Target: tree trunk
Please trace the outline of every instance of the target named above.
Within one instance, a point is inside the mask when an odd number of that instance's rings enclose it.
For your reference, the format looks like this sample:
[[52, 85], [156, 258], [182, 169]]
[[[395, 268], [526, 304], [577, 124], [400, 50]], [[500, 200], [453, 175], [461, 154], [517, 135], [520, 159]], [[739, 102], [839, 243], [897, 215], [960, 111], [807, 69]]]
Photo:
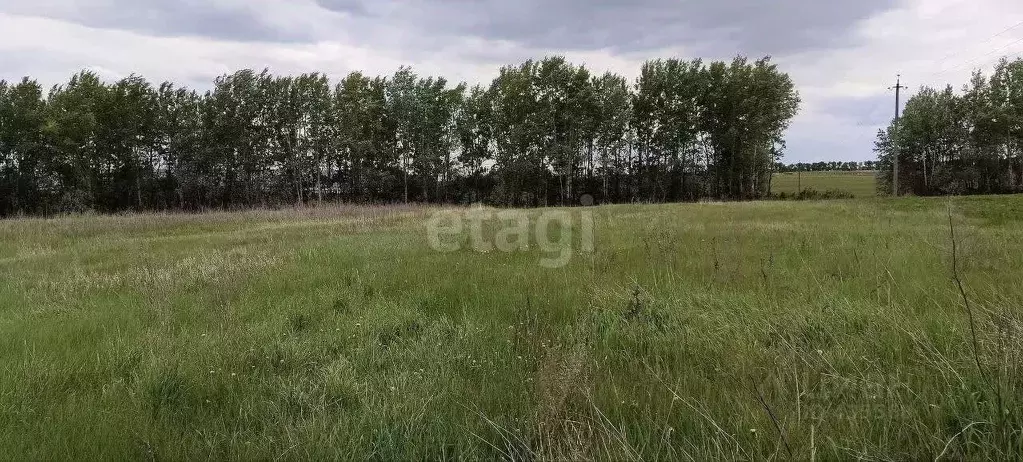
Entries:
[[318, 203], [322, 203], [322, 178], [323, 174], [322, 169], [322, 161], [318, 158], [316, 165], [315, 174], [316, 172], [316, 179], [317, 201]]
[[409, 195], [408, 174], [407, 164], [406, 167], [403, 169], [404, 173], [404, 203], [408, 204], [409, 200], [408, 199]]

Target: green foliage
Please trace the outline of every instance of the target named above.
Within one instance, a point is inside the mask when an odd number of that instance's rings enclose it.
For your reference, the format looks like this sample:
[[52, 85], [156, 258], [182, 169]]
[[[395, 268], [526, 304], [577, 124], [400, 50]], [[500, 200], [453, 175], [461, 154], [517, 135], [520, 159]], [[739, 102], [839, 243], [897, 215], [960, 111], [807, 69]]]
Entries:
[[389, 77], [370, 77], [354, 72], [332, 86], [325, 75], [275, 76], [266, 71], [243, 70], [217, 78], [203, 95], [167, 82], [155, 86], [136, 75], [109, 84], [84, 71], [45, 95], [36, 83], [27, 79], [18, 85], [0, 84], [0, 216], [81, 212], [226, 209], [333, 201], [358, 202], [479, 202], [524, 206], [577, 204], [586, 193], [604, 202], [758, 198], [767, 195], [767, 180], [783, 145], [781, 136], [800, 101], [789, 78], [764, 59], [751, 64], [741, 57], [729, 64], [657, 60], [646, 63], [635, 85], [612, 73], [598, 75], [559, 56], [505, 67], [489, 86], [451, 85], [445, 78], [420, 76], [405, 66]]
[[855, 198], [856, 196], [844, 190], [833, 189], [829, 189], [821, 191], [813, 188], [805, 188], [795, 193], [780, 192], [773, 195], [772, 197], [782, 200], [821, 200], [850, 199]]
[[872, 172], [877, 169], [877, 161], [849, 161], [845, 162], [839, 161], [821, 161], [810, 163], [803, 163], [803, 162], [792, 164], [777, 163], [774, 170], [779, 173], [802, 172], [841, 172], [866, 171]]
[[881, 192], [892, 193], [893, 160], [898, 158], [900, 194], [909, 193], [920, 195], [1023, 193], [1023, 74], [1023, 58], [1012, 61], [1003, 59], [988, 79], [978, 70], [961, 95], [949, 86], [942, 90], [925, 87], [907, 101], [902, 119], [879, 133], [875, 144], [881, 171]]

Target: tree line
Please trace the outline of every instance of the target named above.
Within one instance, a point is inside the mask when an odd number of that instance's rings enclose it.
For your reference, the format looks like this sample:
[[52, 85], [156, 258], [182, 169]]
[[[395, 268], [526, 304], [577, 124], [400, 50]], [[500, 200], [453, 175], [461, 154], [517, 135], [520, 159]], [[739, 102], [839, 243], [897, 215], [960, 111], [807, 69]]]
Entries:
[[849, 161], [845, 162], [839, 161], [820, 161], [822, 162], [788, 164], [778, 163], [775, 168], [775, 171], [781, 173], [804, 172], [846, 171], [873, 171], [877, 169], [878, 165], [876, 161]]
[[766, 58], [752, 62], [740, 57], [729, 63], [671, 59], [647, 61], [634, 83], [615, 73], [595, 74], [558, 56], [502, 68], [489, 86], [454, 84], [441, 77], [420, 76], [405, 66], [390, 76], [368, 76], [355, 71], [336, 83], [317, 73], [289, 76], [244, 70], [217, 78], [204, 93], [167, 82], [155, 85], [136, 74], [109, 84], [86, 70], [45, 92], [38, 82], [27, 77], [18, 83], [0, 82], [0, 216], [48, 214], [87, 211], [104, 212], [258, 207], [326, 200], [354, 202], [480, 202], [516, 206], [575, 204], [584, 193], [606, 202], [750, 199], [767, 195], [770, 177], [784, 149], [783, 134], [800, 103], [791, 79]]
[[875, 145], [881, 170], [879, 185], [882, 193], [893, 193], [893, 169], [897, 158], [899, 194], [923, 195], [1023, 193], [1023, 60], [1009, 61], [1003, 58], [988, 78], [979, 70], [973, 74], [972, 80], [957, 93], [950, 84], [941, 90], [925, 87], [908, 100], [902, 118], [879, 132]]

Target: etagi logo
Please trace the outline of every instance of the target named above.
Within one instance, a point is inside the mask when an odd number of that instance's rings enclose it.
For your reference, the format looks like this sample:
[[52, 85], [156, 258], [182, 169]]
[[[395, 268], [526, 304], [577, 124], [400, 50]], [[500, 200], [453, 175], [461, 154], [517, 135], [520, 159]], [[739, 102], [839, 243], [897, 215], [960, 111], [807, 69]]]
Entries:
[[[540, 267], [553, 269], [565, 267], [574, 256], [576, 249], [584, 253], [592, 253], [594, 249], [594, 218], [592, 212], [586, 209], [569, 210], [565, 209], [528, 211], [522, 210], [499, 211], [482, 208], [446, 210], [435, 212], [427, 221], [426, 228], [429, 246], [435, 251], [448, 253], [462, 250], [466, 248], [482, 253], [496, 251], [505, 253], [528, 252], [534, 244], [541, 252]], [[581, 202], [585, 205], [593, 205], [593, 197], [584, 196]]]

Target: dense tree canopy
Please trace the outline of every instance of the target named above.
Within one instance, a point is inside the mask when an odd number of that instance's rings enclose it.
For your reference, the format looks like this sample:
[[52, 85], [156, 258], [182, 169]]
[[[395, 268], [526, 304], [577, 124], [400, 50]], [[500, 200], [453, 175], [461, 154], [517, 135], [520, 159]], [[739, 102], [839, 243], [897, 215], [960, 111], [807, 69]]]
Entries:
[[899, 174], [899, 192], [922, 195], [1023, 192], [1023, 72], [1023, 58], [1014, 61], [1002, 60], [989, 78], [978, 71], [959, 94], [950, 86], [940, 90], [925, 87], [907, 101], [902, 118], [879, 133], [875, 144], [882, 173], [880, 186], [886, 194], [892, 192], [894, 159], [898, 158]]
[[255, 207], [329, 200], [360, 202], [478, 202], [522, 206], [573, 204], [586, 193], [606, 202], [759, 198], [768, 193], [769, 179], [784, 146], [782, 135], [800, 103], [790, 78], [764, 59], [752, 63], [741, 57], [730, 63], [671, 60], [647, 61], [633, 85], [615, 73], [596, 74], [559, 56], [503, 68], [489, 86], [454, 85], [443, 78], [420, 76], [407, 67], [386, 78], [353, 73], [333, 84], [321, 73], [286, 77], [245, 70], [217, 78], [210, 89], [202, 93], [167, 83], [156, 85], [134, 75], [116, 82], [102, 82], [94, 73], [82, 72], [46, 92], [34, 80], [0, 84], [0, 216], [71, 212]]

